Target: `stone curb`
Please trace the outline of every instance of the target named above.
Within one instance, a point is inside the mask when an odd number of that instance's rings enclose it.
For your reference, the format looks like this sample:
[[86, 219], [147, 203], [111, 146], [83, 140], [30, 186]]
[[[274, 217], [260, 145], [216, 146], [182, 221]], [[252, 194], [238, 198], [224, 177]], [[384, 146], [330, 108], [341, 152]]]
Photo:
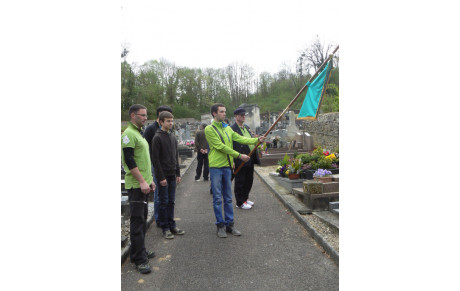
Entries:
[[[129, 254], [131, 243], [130, 245], [130, 241], [121, 252], [121, 264], [123, 264], [127, 258]], [[196, 155], [195, 155], [189, 164], [188, 164], [183, 172], [182, 174], [181, 172], [181, 177], [185, 175], [196, 158]], [[147, 230], [149, 229], [154, 220], [154, 215], [151, 216], [147, 218]]]
[[288, 201], [283, 198], [283, 196], [266, 181], [266, 177], [262, 176], [255, 168], [255, 171], [259, 177], [277, 197], [290, 211], [293, 215], [304, 227], [317, 243], [322, 246], [325, 251], [332, 259], [339, 266], [339, 255], [327, 242], [308, 222], [308, 221], [301, 216]]

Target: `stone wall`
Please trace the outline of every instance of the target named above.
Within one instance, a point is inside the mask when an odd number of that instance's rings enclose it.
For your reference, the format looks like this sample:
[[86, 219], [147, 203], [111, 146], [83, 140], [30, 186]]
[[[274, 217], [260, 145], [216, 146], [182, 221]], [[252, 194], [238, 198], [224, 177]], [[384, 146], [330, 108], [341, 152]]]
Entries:
[[303, 130], [313, 136], [313, 141], [315, 145], [318, 144], [323, 148], [331, 151], [339, 147], [339, 113], [338, 112], [332, 113], [319, 114], [317, 120], [303, 120]]

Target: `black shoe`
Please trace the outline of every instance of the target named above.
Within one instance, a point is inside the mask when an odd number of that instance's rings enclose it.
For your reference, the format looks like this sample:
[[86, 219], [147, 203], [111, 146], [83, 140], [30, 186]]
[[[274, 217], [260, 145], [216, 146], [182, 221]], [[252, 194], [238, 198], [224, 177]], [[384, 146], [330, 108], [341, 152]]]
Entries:
[[241, 236], [241, 232], [238, 231], [233, 225], [234, 224], [228, 224], [230, 225], [226, 226], [226, 232], [231, 233], [236, 236]]
[[136, 266], [136, 268], [140, 273], [145, 274], [150, 273], [151, 271], [151, 269], [148, 263], [149, 262], [142, 264]]
[[209, 179], [204, 179], [205, 182], [209, 181]]
[[181, 235], [185, 234], [185, 231], [180, 229], [176, 227], [170, 229], [171, 233], [179, 235]]
[[147, 254], [147, 258], [150, 259], [155, 257], [156, 255], [154, 251], [148, 251]]

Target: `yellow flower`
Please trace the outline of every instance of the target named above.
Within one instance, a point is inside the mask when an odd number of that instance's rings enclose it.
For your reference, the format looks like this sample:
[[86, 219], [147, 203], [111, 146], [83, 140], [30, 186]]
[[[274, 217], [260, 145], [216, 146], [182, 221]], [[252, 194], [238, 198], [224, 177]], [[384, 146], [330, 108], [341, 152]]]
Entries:
[[288, 169], [285, 173], [286, 175], [289, 174], [289, 170]]
[[329, 154], [331, 155], [326, 156], [326, 158], [331, 159], [332, 159], [336, 158], [335, 154]]

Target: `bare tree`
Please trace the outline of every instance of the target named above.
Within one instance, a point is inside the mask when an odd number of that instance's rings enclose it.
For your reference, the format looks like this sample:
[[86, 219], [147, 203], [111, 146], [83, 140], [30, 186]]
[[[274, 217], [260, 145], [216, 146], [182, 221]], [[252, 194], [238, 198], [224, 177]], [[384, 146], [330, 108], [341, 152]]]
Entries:
[[310, 72], [311, 69], [314, 69], [315, 72], [327, 58], [332, 51], [333, 45], [329, 44], [325, 45], [320, 39], [318, 35], [313, 41], [307, 48], [300, 52], [300, 56], [297, 60], [297, 71], [300, 75], [304, 75]]

